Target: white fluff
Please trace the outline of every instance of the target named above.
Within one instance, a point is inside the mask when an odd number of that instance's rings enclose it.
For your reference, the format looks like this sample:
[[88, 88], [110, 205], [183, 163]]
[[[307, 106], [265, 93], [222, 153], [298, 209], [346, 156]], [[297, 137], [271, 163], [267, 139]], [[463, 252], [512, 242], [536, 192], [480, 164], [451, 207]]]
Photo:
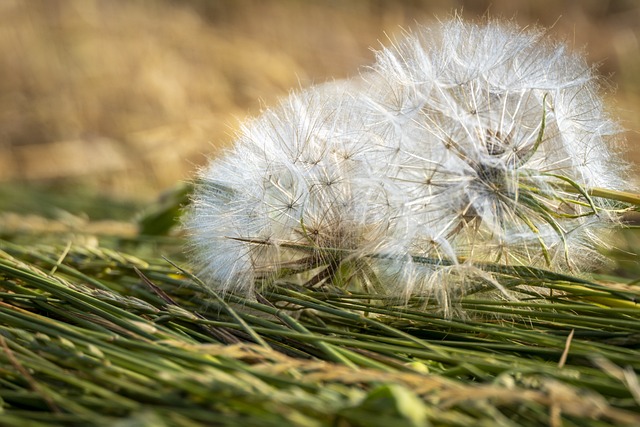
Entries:
[[[593, 200], [597, 214], [581, 195], [566, 190], [569, 180], [581, 187], [623, 188], [625, 165], [619, 155], [619, 127], [605, 112], [592, 71], [581, 56], [567, 52], [564, 45], [550, 42], [540, 29], [521, 30], [510, 23], [468, 24], [456, 19], [411, 33], [377, 53], [376, 63], [358, 79], [321, 85], [293, 95], [241, 128], [233, 149], [204, 169], [185, 226], [190, 234], [194, 257], [202, 277], [213, 289], [254, 294], [256, 279], [299, 270], [326, 271], [335, 278], [341, 269], [350, 272], [342, 284], [358, 281], [404, 299], [413, 294], [432, 294], [446, 306], [452, 295], [464, 295], [474, 263], [489, 262], [513, 265], [533, 265], [559, 270], [590, 264], [594, 256], [600, 230], [612, 223], [606, 200]], [[481, 280], [501, 288], [491, 277], [479, 273]]]

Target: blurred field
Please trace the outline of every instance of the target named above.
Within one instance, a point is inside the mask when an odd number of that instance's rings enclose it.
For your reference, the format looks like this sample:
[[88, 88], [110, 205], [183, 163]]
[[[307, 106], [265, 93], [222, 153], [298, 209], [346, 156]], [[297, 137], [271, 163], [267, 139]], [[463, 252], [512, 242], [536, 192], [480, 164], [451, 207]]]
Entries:
[[263, 0], [150, 0], [133, 2], [118, 0], [0, 0], [0, 186], [35, 185], [48, 191], [68, 188], [142, 201], [154, 198], [160, 190], [192, 176], [195, 168], [231, 140], [237, 121], [271, 104], [288, 91], [317, 82], [353, 75], [374, 57], [370, 49], [398, 31], [460, 10], [468, 19], [486, 15], [512, 17], [524, 25], [536, 23], [553, 28], [549, 32], [578, 49], [585, 49], [608, 83], [608, 98], [627, 129], [631, 156], [640, 161], [640, 133], [640, 2], [629, 0], [554, 1], [368, 0], [339, 1]]

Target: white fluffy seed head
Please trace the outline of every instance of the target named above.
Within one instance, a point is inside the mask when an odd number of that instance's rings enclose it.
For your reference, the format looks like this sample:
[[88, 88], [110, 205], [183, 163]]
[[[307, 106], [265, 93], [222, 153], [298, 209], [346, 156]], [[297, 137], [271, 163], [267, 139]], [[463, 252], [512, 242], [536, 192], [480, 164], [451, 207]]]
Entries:
[[215, 289], [253, 294], [258, 278], [299, 271], [325, 269], [329, 278], [346, 265], [361, 283], [382, 283], [386, 291], [403, 299], [413, 294], [432, 294], [445, 306], [480, 282], [493, 284], [503, 293], [500, 283], [479, 273], [470, 281], [475, 263], [486, 262], [513, 265], [536, 265], [559, 270], [584, 267], [593, 257], [600, 230], [612, 223], [607, 200], [586, 198], [583, 189], [594, 187], [623, 189], [626, 166], [620, 159], [620, 129], [604, 109], [592, 71], [581, 56], [567, 52], [566, 46], [550, 41], [541, 29], [520, 29], [510, 23], [470, 24], [454, 19], [408, 34], [377, 53], [376, 63], [360, 79], [326, 84], [289, 96], [281, 104], [242, 126], [233, 149], [202, 171], [190, 214], [185, 223], [202, 277]]
[[[623, 175], [626, 167], [619, 157], [619, 127], [606, 113], [597, 94], [597, 86], [592, 71], [581, 56], [567, 52], [564, 45], [551, 42], [539, 29], [521, 30], [509, 23], [491, 22], [485, 25], [467, 24], [459, 20], [453, 20], [410, 34], [378, 53], [376, 63], [366, 78], [370, 86], [368, 100], [370, 126], [385, 138], [398, 163], [394, 178], [409, 197], [419, 239], [422, 230], [426, 230], [425, 239], [431, 241], [434, 228], [447, 239], [458, 255], [497, 261], [519, 246], [512, 241], [520, 241], [527, 248], [525, 260], [544, 258], [543, 266], [554, 267], [550, 252], [575, 229], [590, 228], [589, 211], [608, 208], [606, 201], [596, 201], [592, 207], [580, 203], [582, 197], [563, 190], [569, 182], [583, 188], [602, 187], [617, 189], [624, 187]], [[538, 250], [534, 251], [532, 241], [538, 242]], [[502, 248], [497, 254], [490, 248]]]
[[392, 183], [384, 182], [384, 169], [372, 146], [349, 86], [339, 81], [292, 95], [276, 108], [267, 111], [260, 117], [244, 124], [232, 150], [202, 171], [192, 210], [185, 223], [190, 233], [194, 256], [204, 278], [215, 287], [223, 291], [241, 291], [251, 295], [258, 274], [273, 273], [299, 261], [303, 266], [334, 262], [331, 257], [345, 258], [347, 253], [381, 252], [404, 244], [396, 229], [404, 217], [396, 211], [403, 203]]

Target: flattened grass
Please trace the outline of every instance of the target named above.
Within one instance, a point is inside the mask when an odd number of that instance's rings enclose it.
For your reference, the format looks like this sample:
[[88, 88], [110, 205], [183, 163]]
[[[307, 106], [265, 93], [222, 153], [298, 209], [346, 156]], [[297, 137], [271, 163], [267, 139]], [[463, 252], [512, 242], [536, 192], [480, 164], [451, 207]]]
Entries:
[[[580, 278], [528, 268], [483, 266], [510, 287], [533, 286], [555, 290], [546, 297], [532, 294], [529, 301], [504, 301], [467, 297], [458, 304], [465, 317], [443, 318], [429, 300], [413, 298], [408, 304], [366, 293], [349, 293], [333, 288], [309, 289], [285, 283], [267, 287], [256, 300], [212, 294], [180, 267], [184, 260], [149, 257], [149, 238], [140, 241], [91, 247], [78, 244], [19, 244], [0, 240], [0, 425], [160, 425], [175, 426], [222, 425], [363, 425], [500, 425], [640, 425], [640, 388], [637, 373], [640, 369], [640, 309], [636, 305], [640, 292], [638, 286]], [[165, 238], [156, 241], [154, 254], [171, 253], [183, 242]]]

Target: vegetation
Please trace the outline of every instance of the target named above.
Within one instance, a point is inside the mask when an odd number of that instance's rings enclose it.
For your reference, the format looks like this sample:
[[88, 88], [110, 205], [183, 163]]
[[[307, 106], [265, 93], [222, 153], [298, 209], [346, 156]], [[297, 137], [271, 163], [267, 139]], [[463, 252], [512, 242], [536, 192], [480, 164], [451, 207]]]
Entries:
[[[254, 425], [352, 426], [499, 425], [637, 425], [640, 421], [639, 350], [640, 311], [636, 304], [640, 289], [627, 279], [599, 276], [589, 279], [528, 268], [492, 268], [504, 284], [549, 290], [545, 298], [536, 293], [524, 301], [498, 301], [470, 295], [459, 303], [466, 316], [446, 319], [438, 315], [434, 302], [415, 298], [404, 304], [372, 294], [347, 293], [329, 285], [312, 288], [286, 283], [265, 287], [255, 301], [228, 294], [224, 299], [205, 288], [188, 271], [180, 250], [183, 243], [181, 236], [101, 236], [95, 246], [80, 234], [33, 235], [7, 232], [0, 244], [0, 371], [1, 425], [139, 425], [143, 426]], [[637, 231], [625, 230], [631, 242]], [[157, 205], [160, 212], [167, 210], [166, 203]], [[632, 268], [618, 273], [636, 275]]]
[[[625, 229], [616, 230], [614, 249], [600, 249], [611, 264], [598, 271], [564, 274], [537, 266], [476, 262], [475, 277], [489, 277], [520, 296], [518, 300], [496, 299], [471, 286], [462, 298], [452, 302], [450, 316], [442, 316], [440, 301], [416, 296], [401, 301], [375, 291], [375, 286], [344, 290], [340, 268], [330, 275], [295, 270], [293, 276], [256, 274], [255, 294], [217, 293], [199, 280], [184, 252], [185, 238], [174, 225], [193, 188], [185, 183], [166, 193], [152, 206], [147, 203], [159, 189], [190, 175], [215, 145], [229, 140], [229, 122], [259, 108], [259, 100], [270, 106], [291, 88], [358, 74], [358, 67], [372, 61], [371, 45], [416, 23], [450, 14], [452, 8], [464, 5], [462, 16], [513, 16], [521, 24], [536, 22], [569, 39], [572, 48], [589, 44], [589, 64], [607, 60], [600, 69], [618, 88], [616, 99], [632, 130], [638, 121], [638, 5], [627, 0], [602, 1], [539, 0], [517, 10], [512, 0], [462, 1], [413, 1], [355, 0], [351, 2], [153, 0], [144, 2], [35, 0], [0, 6], [0, 124], [0, 426], [338, 426], [640, 426], [640, 289], [638, 195], [585, 188], [571, 181], [556, 182], [556, 189], [594, 215], [600, 202], [622, 211]], [[476, 170], [485, 177], [498, 177], [483, 166]], [[631, 178], [615, 188], [635, 188]], [[538, 121], [544, 109], [533, 110]], [[414, 258], [416, 265], [431, 260]]]

